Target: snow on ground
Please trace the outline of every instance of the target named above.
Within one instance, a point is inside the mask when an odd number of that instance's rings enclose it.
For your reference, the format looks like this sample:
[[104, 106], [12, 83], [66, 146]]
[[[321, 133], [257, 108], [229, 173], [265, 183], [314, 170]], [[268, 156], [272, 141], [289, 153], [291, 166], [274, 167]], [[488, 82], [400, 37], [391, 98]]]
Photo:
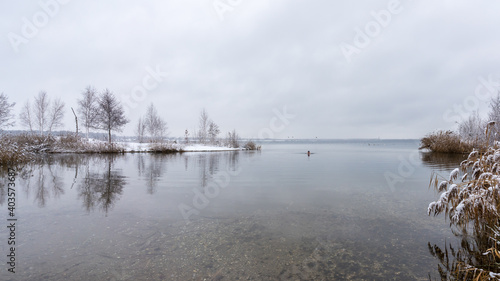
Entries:
[[199, 152], [218, 151], [226, 151], [241, 150], [241, 148], [220, 147], [218, 146], [211, 146], [196, 144], [197, 145], [192, 145], [183, 147], [182, 150], [184, 151], [195, 152]]
[[147, 152], [149, 149], [149, 143], [145, 143], [127, 142], [119, 142], [116, 144], [118, 144], [124, 147], [126, 152]]
[[[190, 152], [205, 152], [226, 151], [230, 151], [241, 150], [241, 148], [232, 148], [228, 147], [212, 146], [199, 144], [195, 144], [186, 146], [178, 144], [173, 144], [172, 147], [177, 150], [181, 151]], [[116, 143], [124, 147], [126, 152], [146, 152], [150, 151], [150, 143], [125, 142], [118, 142]]]

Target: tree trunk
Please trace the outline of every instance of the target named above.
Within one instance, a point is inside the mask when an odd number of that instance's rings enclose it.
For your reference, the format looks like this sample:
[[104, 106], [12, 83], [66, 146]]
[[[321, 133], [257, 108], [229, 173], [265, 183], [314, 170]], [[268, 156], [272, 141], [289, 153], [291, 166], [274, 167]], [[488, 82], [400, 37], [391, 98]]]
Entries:
[[71, 109], [75, 117], [76, 130], [75, 135], [78, 139], [78, 125], [77, 114], [76, 116], [75, 112], [71, 106]]

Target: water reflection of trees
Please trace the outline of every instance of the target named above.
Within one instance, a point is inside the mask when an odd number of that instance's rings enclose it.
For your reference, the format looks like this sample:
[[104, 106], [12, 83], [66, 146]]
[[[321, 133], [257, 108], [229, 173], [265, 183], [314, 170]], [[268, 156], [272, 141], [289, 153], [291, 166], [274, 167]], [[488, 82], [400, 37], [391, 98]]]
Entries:
[[[217, 173], [221, 171], [236, 171], [239, 160], [240, 154], [238, 151], [233, 152], [200, 154], [199, 153], [196, 160], [199, 171], [200, 185], [203, 191], [214, 178]], [[221, 162], [226, 165], [223, 166], [225, 167], [221, 167]], [[226, 161], [220, 161], [224, 158]]]
[[[88, 155], [66, 154], [64, 155], [50, 155], [38, 158], [22, 167], [17, 170], [18, 174], [15, 180], [20, 182], [16, 186], [21, 187], [17, 192], [23, 191], [28, 198], [33, 197], [34, 202], [40, 207], [45, 207], [51, 198], [56, 199], [65, 193], [65, 187], [72, 189], [76, 184], [79, 198], [83, 201], [83, 206], [87, 211], [91, 211], [95, 209], [101, 210], [107, 214], [119, 198], [123, 191], [126, 181], [120, 170], [113, 170], [113, 164], [118, 155]], [[6, 191], [3, 187], [7, 186], [5, 176], [7, 171], [0, 170], [1, 175], [2, 187], [0, 190], [0, 205], [3, 205], [6, 200]], [[68, 171], [74, 171], [71, 184], [65, 183], [64, 176], [68, 174]]]
[[206, 187], [216, 174], [221, 170], [232, 171], [236, 170], [240, 155], [238, 151], [234, 152], [195, 153], [197, 154], [186, 153], [181, 155], [177, 154], [141, 154], [137, 155], [137, 163], [138, 176], [144, 179], [148, 194], [154, 194], [157, 190], [158, 184], [167, 171], [167, 163], [177, 157], [182, 157], [185, 171], [188, 171], [190, 166], [193, 166], [199, 172], [200, 185], [202, 188]]
[[197, 158], [197, 162], [199, 169], [200, 181], [201, 187], [206, 187], [209, 181], [213, 176], [219, 169], [220, 160], [221, 154], [219, 153], [211, 153], [209, 154], [203, 154], [198, 156]]
[[[0, 167], [0, 206], [2, 206], [7, 203], [8, 187], [8, 182], [9, 184], [8, 176], [9, 168], [14, 168], [16, 173], [16, 177], [15, 175], [16, 180], [15, 182], [21, 178], [28, 178], [27, 174], [26, 169], [21, 169], [23, 168], [19, 166], [13, 167], [11, 167], [4, 165]], [[17, 192], [17, 183], [15, 187], [16, 189]]]
[[154, 194], [157, 189], [158, 183], [161, 177], [163, 177], [167, 170], [167, 164], [170, 159], [176, 157], [176, 155], [168, 154], [169, 155], [161, 154], [139, 154], [137, 157], [137, 168], [139, 177], [145, 178], [147, 189], [148, 194]]
[[39, 207], [45, 207], [50, 198], [58, 198], [65, 193], [61, 174], [63, 172], [60, 166], [58, 167], [58, 161], [52, 157], [48, 157], [46, 158], [40, 158], [33, 161], [23, 167], [21, 172], [17, 178], [19, 180], [23, 183], [24, 189], [23, 191], [26, 193], [27, 197], [34, 196], [34, 200]]
[[[36, 159], [18, 170], [17, 180], [28, 198], [32, 198], [40, 208], [50, 204], [49, 199], [56, 199], [64, 195], [67, 188], [71, 189], [76, 188], [78, 199], [82, 201], [82, 205], [88, 212], [96, 210], [108, 213], [120, 198], [127, 182], [120, 169], [112, 169], [118, 158], [125, 157], [120, 155], [97, 155], [63, 154], [61, 155], [50, 155]], [[138, 175], [143, 181], [149, 194], [155, 193], [167, 171], [167, 163], [175, 158], [181, 157], [184, 162], [185, 169], [194, 168], [199, 175], [201, 189], [205, 188], [215, 177], [220, 171], [236, 171], [241, 154], [251, 157], [253, 153], [229, 152], [216, 152], [218, 153], [178, 154], [173, 155], [155, 154], [135, 154]], [[5, 204], [7, 195], [6, 188], [7, 172], [0, 169], [0, 182], [2, 186], [0, 190], [0, 205]]]
[[85, 166], [85, 173], [83, 178], [78, 185], [78, 196], [83, 202], [84, 208], [89, 212], [97, 209], [102, 211], [107, 215], [114, 205], [119, 199], [123, 192], [123, 189], [127, 182], [121, 172], [121, 171], [112, 169], [114, 161], [116, 160], [117, 155], [107, 155], [105, 158], [105, 166], [99, 171], [92, 170], [91, 165], [92, 159], [89, 158]]

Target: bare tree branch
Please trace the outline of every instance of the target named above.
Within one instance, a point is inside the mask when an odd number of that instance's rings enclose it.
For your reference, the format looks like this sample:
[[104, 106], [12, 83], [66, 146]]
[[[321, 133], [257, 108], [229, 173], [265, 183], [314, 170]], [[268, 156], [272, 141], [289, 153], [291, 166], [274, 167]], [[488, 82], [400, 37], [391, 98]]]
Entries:
[[135, 132], [139, 142], [142, 143], [144, 142], [144, 138], [146, 129], [146, 126], [144, 120], [141, 118], [139, 118], [136, 128]]
[[4, 93], [0, 93], [0, 129], [3, 127], [10, 127], [14, 125], [16, 121], [12, 120], [14, 116], [11, 112], [12, 109], [15, 105], [15, 103], [10, 103], [8, 102], [8, 98]]
[[218, 134], [219, 136], [220, 131], [219, 127], [214, 121], [210, 120], [209, 122], [208, 131], [208, 136], [212, 144], [216, 144], [217, 138]]
[[35, 124], [37, 125], [40, 135], [43, 135], [43, 132], [46, 127], [47, 123], [49, 103], [49, 99], [46, 92], [45, 91], [41, 91], [35, 98], [34, 110]]
[[200, 111], [199, 121], [198, 138], [199, 142], [205, 144], [207, 141], [208, 133], [209, 119], [208, 114], [205, 109], [202, 109], [201, 113]]
[[32, 132], [33, 134], [33, 122], [32, 115], [31, 110], [32, 112], [30, 101], [29, 103], [29, 99], [23, 106], [20, 113], [19, 118], [23, 126], [29, 128], [31, 134]]
[[60, 127], [63, 125], [64, 112], [64, 108], [65, 104], [59, 99], [55, 99], [57, 100], [54, 100], [50, 109], [48, 122], [48, 126], [49, 134], [51, 134], [53, 128], [54, 129]]
[[86, 129], [86, 136], [88, 140], [88, 135], [91, 128], [96, 128], [95, 124], [97, 119], [98, 111], [98, 97], [97, 92], [94, 87], [88, 86], [82, 93], [82, 99], [78, 100], [78, 107], [77, 111], [81, 116], [83, 121], [83, 125]]
[[167, 123], [159, 116], [157, 110], [152, 103], [148, 108], [144, 121], [145, 129], [149, 134], [152, 142], [157, 142], [161, 141], [166, 134], [167, 128]]

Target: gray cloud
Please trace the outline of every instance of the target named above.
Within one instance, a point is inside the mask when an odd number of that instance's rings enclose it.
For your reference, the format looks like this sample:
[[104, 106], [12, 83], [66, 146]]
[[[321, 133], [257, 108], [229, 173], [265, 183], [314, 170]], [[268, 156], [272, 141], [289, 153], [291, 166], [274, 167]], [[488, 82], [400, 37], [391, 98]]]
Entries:
[[[257, 137], [274, 116], [273, 109], [282, 110], [284, 106], [296, 116], [284, 130], [276, 133], [276, 137], [323, 138], [377, 137], [388, 138], [417, 138], [432, 130], [454, 128], [454, 123], [443, 119], [444, 112], [473, 95], [479, 78], [498, 72], [500, 41], [495, 34], [500, 21], [491, 2], [446, 1], [441, 3], [408, 1], [400, 1], [401, 12], [392, 16], [389, 24], [348, 62], [341, 51], [340, 43], [354, 44], [355, 28], [364, 29], [374, 18], [370, 13], [386, 9], [391, 1], [359, 1], [355, 3], [322, 0], [308, 1], [259, 0], [242, 2], [220, 20], [213, 8], [213, 0], [181, 1], [150, 1], [143, 3], [132, 1], [72, 1], [59, 7], [59, 11], [25, 44], [20, 44], [17, 54], [9, 41], [9, 33], [21, 34], [24, 17], [31, 21], [36, 13], [43, 11], [37, 2], [3, 3], [0, 12], [2, 41], [0, 49], [2, 83], [0, 89], [19, 105], [15, 109], [43, 89], [52, 97], [61, 97], [68, 105], [66, 128], [73, 128], [69, 106], [75, 107], [80, 92], [89, 84], [99, 89], [109, 88], [119, 96], [130, 96], [134, 87], [141, 85], [148, 68], [159, 68], [169, 75], [130, 111], [129, 118], [133, 121], [125, 128], [124, 134], [132, 134], [134, 125], [152, 101], [169, 124], [171, 136], [181, 136], [185, 129], [195, 129], [199, 111], [204, 107], [224, 132], [236, 128], [244, 137]], [[484, 115], [488, 107], [483, 102], [479, 107]], [[42, 0], [42, 4], [56, 1]]]

